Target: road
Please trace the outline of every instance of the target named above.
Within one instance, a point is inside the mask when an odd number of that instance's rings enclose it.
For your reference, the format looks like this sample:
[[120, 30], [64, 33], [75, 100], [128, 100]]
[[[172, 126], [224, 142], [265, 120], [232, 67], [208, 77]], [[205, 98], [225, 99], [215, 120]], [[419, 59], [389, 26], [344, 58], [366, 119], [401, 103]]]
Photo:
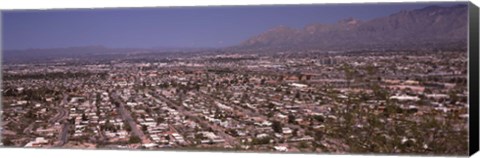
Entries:
[[55, 108], [58, 113], [53, 117], [54, 118], [49, 119], [49, 123], [53, 123], [60, 122], [66, 119], [68, 115], [68, 110], [64, 108], [60, 108], [59, 107]]
[[24, 134], [30, 133], [35, 123], [35, 122], [30, 123], [32, 124], [28, 124], [30, 125], [26, 127], [23, 131]]
[[225, 133], [225, 129], [216, 125], [210, 123], [204, 119], [200, 118], [196, 115], [187, 110], [185, 110], [185, 108], [178, 103], [175, 102], [161, 95], [158, 95], [154, 93], [152, 96], [165, 102], [168, 104], [169, 104], [176, 107], [179, 112], [191, 118], [195, 121], [199, 123], [204, 127], [208, 127], [212, 129], [223, 138], [224, 138], [227, 144], [234, 146], [232, 145], [237, 145], [237, 142], [236, 142], [234, 137]]
[[53, 118], [49, 120], [50, 123], [63, 122], [62, 124], [62, 128], [59, 135], [58, 140], [59, 138], [59, 143], [56, 145], [54, 145], [58, 147], [62, 146], [68, 142], [68, 134], [69, 126], [70, 126], [68, 121], [66, 121], [69, 112], [65, 107], [65, 105], [68, 103], [67, 98], [68, 100], [68, 95], [66, 94], [62, 95], [64, 96], [58, 107], [56, 107], [56, 109], [58, 112], [58, 114]]
[[125, 108], [123, 101], [120, 100], [118, 94], [114, 93], [112, 93], [112, 99], [120, 105], [117, 108], [117, 110], [120, 114], [123, 120], [127, 122], [131, 128], [132, 133], [136, 136], [142, 140], [142, 143], [146, 143], [146, 139], [145, 135], [142, 130], [140, 130], [135, 121], [131, 116], [130, 114]]
[[[57, 114], [53, 117], [48, 120], [48, 122], [52, 124], [56, 122], [60, 122], [66, 119], [68, 115], [68, 110], [62, 107], [66, 103], [68, 96], [66, 95], [64, 95], [64, 97], [59, 106], [60, 107], [55, 107], [55, 109], [57, 112]], [[33, 122], [23, 130], [23, 133], [30, 133], [34, 126], [35, 122]]]
[[67, 103], [68, 95], [65, 94], [64, 93], [63, 98], [58, 107], [55, 107], [55, 110], [58, 112], [53, 118], [49, 119], [49, 123], [61, 122], [67, 118], [69, 112], [68, 109], [65, 108], [65, 106]]
[[68, 132], [69, 126], [70, 126], [68, 122], [64, 122], [62, 125], [62, 130], [59, 135], [59, 138], [60, 142], [55, 146], [59, 147], [62, 146], [68, 142]]

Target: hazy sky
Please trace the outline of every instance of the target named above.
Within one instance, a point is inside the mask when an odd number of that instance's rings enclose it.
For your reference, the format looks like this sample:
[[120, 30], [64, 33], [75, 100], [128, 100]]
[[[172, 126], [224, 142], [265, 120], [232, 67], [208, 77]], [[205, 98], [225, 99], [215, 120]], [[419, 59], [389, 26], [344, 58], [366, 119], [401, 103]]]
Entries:
[[140, 48], [163, 47], [221, 47], [235, 45], [255, 35], [277, 26], [282, 25], [297, 28], [301, 28], [306, 25], [314, 23], [334, 23], [342, 19], [351, 17], [364, 20], [385, 16], [403, 10], [419, 9], [431, 5], [454, 5], [459, 3], [451, 4], [426, 3], [406, 4], [346, 4], [279, 6], [240, 6], [218, 7], [193, 7], [118, 9], [95, 9], [24, 11], [2, 11], [2, 40], [4, 49], [52, 48], [77, 46], [100, 45], [117, 48], [134, 47]]

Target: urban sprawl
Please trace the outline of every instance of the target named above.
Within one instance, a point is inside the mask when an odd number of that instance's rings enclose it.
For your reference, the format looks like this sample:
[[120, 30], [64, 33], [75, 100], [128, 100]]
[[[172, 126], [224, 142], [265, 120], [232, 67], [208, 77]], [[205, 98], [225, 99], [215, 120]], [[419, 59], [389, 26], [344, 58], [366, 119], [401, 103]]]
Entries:
[[269, 54], [241, 53], [194, 54], [180, 57], [143, 60], [122, 59], [81, 61], [67, 58], [43, 63], [19, 64], [2, 64], [2, 87], [1, 138], [3, 146], [46, 148], [190, 150], [277, 152], [352, 153], [388, 153], [453, 154], [464, 155], [468, 153], [467, 53], [460, 51], [450, 51], [340, 52], [317, 53], [284, 51]]

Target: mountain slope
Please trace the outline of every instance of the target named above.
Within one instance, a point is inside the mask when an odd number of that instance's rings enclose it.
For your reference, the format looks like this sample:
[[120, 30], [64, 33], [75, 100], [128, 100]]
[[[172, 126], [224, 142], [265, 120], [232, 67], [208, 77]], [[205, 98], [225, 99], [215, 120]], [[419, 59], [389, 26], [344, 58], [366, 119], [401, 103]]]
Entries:
[[295, 29], [282, 26], [269, 30], [257, 36], [250, 38], [239, 45], [239, 48], [303, 48], [338, 49], [360, 49], [383, 48], [391, 49], [400, 48], [432, 48], [455, 47], [466, 47], [467, 37], [467, 29], [468, 9], [467, 5], [455, 5], [457, 6], [446, 7], [432, 6], [421, 9], [408, 11], [404, 10], [389, 16], [377, 18], [367, 21], [363, 21], [351, 18], [339, 21], [333, 24], [314, 24], [306, 26], [301, 29]]

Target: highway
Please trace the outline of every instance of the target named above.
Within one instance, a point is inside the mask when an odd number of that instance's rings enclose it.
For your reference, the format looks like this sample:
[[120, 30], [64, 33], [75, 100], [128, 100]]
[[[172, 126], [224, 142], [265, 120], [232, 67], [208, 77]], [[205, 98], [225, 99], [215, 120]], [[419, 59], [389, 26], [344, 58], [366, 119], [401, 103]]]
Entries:
[[57, 112], [57, 113], [53, 118], [49, 119], [49, 123], [53, 123], [60, 122], [66, 119], [68, 115], [69, 111], [64, 106], [68, 101], [68, 95], [64, 94], [63, 97], [63, 98], [58, 107], [55, 107], [55, 109]]
[[131, 128], [132, 133], [136, 136], [142, 140], [142, 143], [146, 143], [146, 139], [147, 140], [142, 130], [139, 129], [135, 121], [131, 116], [129, 112], [125, 109], [124, 104], [119, 98], [119, 97], [116, 93], [112, 93], [112, 98], [115, 102], [119, 104], [118, 108], [117, 106], [117, 111], [119, 112], [122, 117], [123, 120], [126, 121]]
[[68, 110], [64, 108], [57, 107], [54, 109], [58, 112], [57, 113], [53, 118], [49, 119], [49, 123], [53, 123], [60, 122], [66, 119], [68, 115]]
[[55, 145], [58, 147], [62, 146], [68, 142], [68, 132], [69, 126], [70, 126], [68, 122], [64, 122], [62, 125], [62, 130], [59, 135], [59, 140], [60, 140], [59, 144]]
[[63, 122], [62, 124], [62, 128], [60, 132], [58, 137], [59, 141], [59, 143], [54, 146], [60, 147], [61, 146], [62, 146], [68, 142], [68, 132], [69, 126], [70, 126], [68, 121], [66, 121], [69, 112], [65, 107], [68, 101], [68, 95], [66, 94], [64, 94], [64, 96], [60, 104], [59, 103], [59, 107], [55, 107], [58, 112], [58, 114], [53, 118], [49, 120], [50, 123]]
[[[67, 95], [64, 95], [64, 97], [59, 106], [60, 107], [55, 107], [55, 109], [57, 112], [57, 114], [53, 117], [48, 120], [49, 123], [53, 124], [57, 122], [60, 122], [66, 119], [68, 115], [68, 110], [62, 107], [66, 102], [68, 97]], [[31, 132], [35, 123], [36, 122], [33, 122], [23, 130], [23, 134], [24, 132], [25, 134]]]

